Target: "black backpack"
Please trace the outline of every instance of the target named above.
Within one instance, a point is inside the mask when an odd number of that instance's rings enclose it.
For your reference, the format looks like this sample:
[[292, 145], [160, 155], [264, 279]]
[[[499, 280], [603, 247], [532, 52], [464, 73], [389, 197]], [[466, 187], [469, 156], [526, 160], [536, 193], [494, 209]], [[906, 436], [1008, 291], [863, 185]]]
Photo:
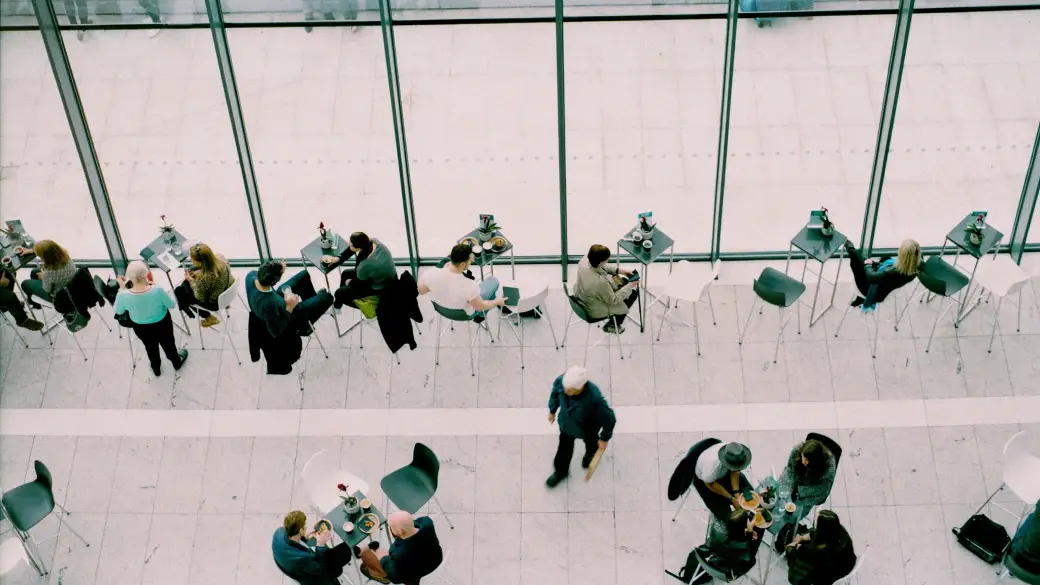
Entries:
[[1011, 540], [1006, 529], [983, 514], [974, 514], [962, 526], [953, 528], [952, 532], [956, 536], [959, 543], [985, 562], [993, 564], [1001, 560], [1010, 545]]

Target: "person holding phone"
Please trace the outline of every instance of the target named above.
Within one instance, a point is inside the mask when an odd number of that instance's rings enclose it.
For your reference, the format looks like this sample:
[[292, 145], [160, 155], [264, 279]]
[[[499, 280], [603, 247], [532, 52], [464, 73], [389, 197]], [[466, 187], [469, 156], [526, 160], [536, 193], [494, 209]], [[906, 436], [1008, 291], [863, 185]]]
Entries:
[[624, 318], [638, 297], [638, 274], [625, 270], [620, 270], [609, 265], [610, 251], [607, 247], [597, 244], [590, 247], [589, 252], [579, 263], [573, 294], [585, 309], [590, 318], [598, 320], [611, 317], [603, 327], [604, 331], [610, 333], [622, 333]]

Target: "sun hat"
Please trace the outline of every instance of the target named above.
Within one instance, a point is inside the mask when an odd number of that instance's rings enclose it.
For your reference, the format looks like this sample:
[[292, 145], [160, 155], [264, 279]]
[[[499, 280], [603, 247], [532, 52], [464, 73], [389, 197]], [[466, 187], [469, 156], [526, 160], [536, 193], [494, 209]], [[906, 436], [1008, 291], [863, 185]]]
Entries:
[[748, 447], [740, 443], [732, 442], [725, 445], [719, 452], [719, 459], [726, 468], [731, 471], [741, 471], [745, 469], [750, 465], [751, 459], [751, 453]]

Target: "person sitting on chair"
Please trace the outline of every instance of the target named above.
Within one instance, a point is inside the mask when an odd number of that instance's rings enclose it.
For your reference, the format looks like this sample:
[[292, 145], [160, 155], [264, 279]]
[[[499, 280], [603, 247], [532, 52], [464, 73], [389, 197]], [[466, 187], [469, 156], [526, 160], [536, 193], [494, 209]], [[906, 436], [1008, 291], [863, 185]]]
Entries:
[[344, 305], [355, 307], [354, 302], [359, 299], [377, 294], [386, 287], [387, 283], [397, 279], [397, 273], [392, 254], [382, 242], [371, 238], [363, 232], [354, 232], [349, 239], [349, 247], [340, 257], [322, 256], [323, 265], [333, 266], [343, 263], [356, 254], [356, 265], [354, 270], [346, 270], [341, 274], [340, 287], [335, 294], [335, 307], [339, 308]]
[[817, 514], [814, 527], [795, 536], [791, 543], [787, 545], [788, 578], [791, 585], [831, 585], [836, 581], [849, 574], [855, 566], [856, 558], [851, 539], [845, 528], [841, 525], [838, 515], [830, 510], [820, 510]]
[[836, 459], [827, 447], [817, 440], [809, 439], [796, 446], [791, 453], [788, 462], [777, 483], [789, 487], [795, 504], [803, 507], [803, 518], [812, 507], [822, 504], [829, 496], [836, 474]]
[[631, 276], [632, 272], [609, 266], [610, 252], [607, 247], [597, 244], [591, 246], [587, 255], [581, 259], [578, 265], [577, 275], [573, 290], [573, 295], [585, 309], [591, 319], [608, 319], [603, 328], [607, 333], [623, 333], [623, 320], [638, 297], [637, 281], [627, 282], [623, 277]]
[[[194, 318], [194, 310], [192, 306], [199, 303], [216, 306], [220, 295], [234, 284], [235, 280], [231, 274], [229, 264], [223, 255], [215, 254], [209, 246], [203, 243], [198, 243], [190, 248], [189, 255], [194, 268], [185, 269], [185, 280], [175, 288], [174, 292], [181, 310], [189, 316]], [[203, 318], [201, 327], [211, 327], [219, 323], [220, 319], [216, 315], [200, 309], [198, 314]]]
[[[741, 509], [740, 498], [743, 491], [747, 485], [747, 480], [741, 472], [749, 466], [751, 461], [751, 453], [748, 447], [742, 444], [734, 442], [726, 444], [720, 442], [704, 451], [699, 457], [695, 466], [695, 472], [696, 478], [704, 483], [710, 492], [725, 499], [733, 509]], [[706, 501], [707, 507], [717, 515], [716, 508]]]
[[856, 286], [861, 296], [857, 296], [851, 303], [853, 307], [862, 306], [864, 310], [873, 309], [893, 291], [913, 281], [917, 274], [921, 263], [921, 247], [915, 240], [907, 239], [901, 243], [896, 258], [887, 257], [873, 262], [867, 267], [864, 259], [849, 239], [844, 242], [847, 251]]
[[[303, 511], [292, 511], [283, 519], [283, 526], [275, 530], [272, 540], [272, 552], [275, 563], [282, 572], [302, 585], [337, 585], [344, 566], [350, 562], [351, 548], [344, 542], [330, 548], [327, 544], [335, 532], [329, 527], [317, 533], [307, 531], [307, 518]], [[313, 548], [307, 544], [312, 537], [315, 541]]]
[[480, 323], [490, 309], [505, 306], [506, 298], [495, 299], [500, 284], [496, 277], [491, 276], [479, 283], [465, 274], [473, 261], [472, 247], [466, 244], [456, 244], [451, 251], [448, 262], [443, 268], [426, 271], [420, 278], [417, 292], [421, 295], [430, 293], [433, 301], [447, 309], [465, 310], [475, 322]]
[[1013, 563], [1031, 575], [1040, 575], [1040, 500], [1038, 500], [1034, 509], [1017, 530], [1008, 550], [1008, 555]]
[[[706, 542], [698, 548], [701, 556], [712, 568], [726, 574], [732, 582], [754, 568], [758, 551], [764, 532], [772, 523], [771, 513], [767, 511], [753, 512], [740, 509], [732, 511], [724, 520], [711, 515]], [[696, 580], [692, 581], [690, 585], [701, 585], [712, 581], [712, 577], [706, 573]]]
[[40, 321], [29, 317], [21, 300], [19, 299], [14, 291], [14, 278], [8, 272], [0, 270], [0, 312], [5, 312], [10, 314], [14, 319], [17, 326], [32, 331], [40, 331], [45, 325]]
[[365, 576], [382, 583], [406, 584], [411, 585], [419, 583], [421, 578], [431, 574], [443, 562], [443, 552], [432, 521], [428, 516], [414, 518], [406, 511], [397, 511], [390, 515], [388, 522], [391, 534], [396, 538], [388, 548], [383, 547], [377, 542], [370, 543], [368, 549], [361, 552], [362, 567], [361, 571]]
[[306, 269], [300, 271], [275, 290], [275, 286], [282, 277], [286, 266], [284, 261], [270, 261], [260, 266], [258, 270], [249, 272], [246, 277], [245, 286], [248, 304], [251, 311], [264, 321], [272, 338], [279, 338], [291, 323], [300, 334], [309, 334], [312, 325], [333, 305], [333, 297], [324, 289], [316, 292]]
[[15, 252], [20, 255], [35, 253], [41, 262], [42, 267], [38, 269], [31, 269], [30, 278], [21, 282], [21, 287], [27, 302], [33, 309], [42, 309], [41, 305], [33, 300], [34, 296], [52, 303], [55, 292], [69, 285], [76, 274], [77, 268], [66, 250], [52, 240], [39, 240], [31, 250], [20, 247], [15, 247]]

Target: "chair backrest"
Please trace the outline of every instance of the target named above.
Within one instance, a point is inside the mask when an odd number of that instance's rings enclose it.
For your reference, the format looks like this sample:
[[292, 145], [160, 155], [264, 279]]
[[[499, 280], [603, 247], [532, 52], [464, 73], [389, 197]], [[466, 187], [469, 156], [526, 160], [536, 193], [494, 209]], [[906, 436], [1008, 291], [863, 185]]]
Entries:
[[946, 282], [927, 273], [924, 268], [927, 266], [927, 262], [918, 273], [917, 276], [919, 281], [926, 289], [935, 294], [946, 297], [947, 286]]
[[840, 459], [842, 452], [842, 448], [836, 441], [829, 437], [815, 432], [811, 432], [806, 435], [806, 440], [816, 440], [823, 444], [834, 455], [836, 465]]
[[422, 443], [416, 443], [413, 450], [413, 458], [411, 466], [428, 476], [433, 489], [437, 489], [440, 463], [437, 457], [431, 449]]
[[563, 282], [563, 288], [564, 292], [568, 299], [571, 309], [579, 318], [588, 323], [593, 323], [594, 321], [589, 316], [587, 312], [581, 303], [574, 296], [570, 295], [566, 282]]
[[232, 303], [239, 293], [240, 283], [232, 277], [232, 283], [227, 289], [218, 296], [217, 306], [221, 309], [229, 308]]
[[472, 316], [463, 309], [448, 309], [434, 302], [432, 302], [433, 307], [438, 314], [444, 318], [454, 321], [470, 321]]
[[753, 290], [764, 302], [770, 305], [782, 307], [786, 305], [786, 295], [782, 292], [773, 290], [768, 287], [758, 279], [755, 279], [753, 283]]
[[49, 490], [52, 490], [53, 482], [51, 473], [44, 463], [38, 460], [34, 460], [34, 469], [37, 476], [36, 482], [44, 486]]
[[721, 260], [716, 260], [712, 267], [712, 275], [710, 280], [706, 283], [702, 289], [699, 294], [699, 298], [704, 294], [706, 290], [712, 286], [717, 280], [719, 277], [721, 272], [722, 262]]
[[1040, 500], [1040, 458], [1029, 448], [1034, 438], [1028, 431], [1020, 431], [1010, 438], [1004, 448], [1003, 480], [1014, 493], [1025, 502], [1032, 503]]
[[517, 313], [526, 313], [544, 304], [549, 292], [547, 284], [542, 290], [535, 295], [520, 299], [516, 307], [512, 307], [511, 310]]
[[730, 576], [725, 572], [715, 567], [712, 563], [712, 555], [705, 556], [699, 548], [695, 548], [694, 551], [700, 568], [713, 578], [725, 583], [731, 582]]

